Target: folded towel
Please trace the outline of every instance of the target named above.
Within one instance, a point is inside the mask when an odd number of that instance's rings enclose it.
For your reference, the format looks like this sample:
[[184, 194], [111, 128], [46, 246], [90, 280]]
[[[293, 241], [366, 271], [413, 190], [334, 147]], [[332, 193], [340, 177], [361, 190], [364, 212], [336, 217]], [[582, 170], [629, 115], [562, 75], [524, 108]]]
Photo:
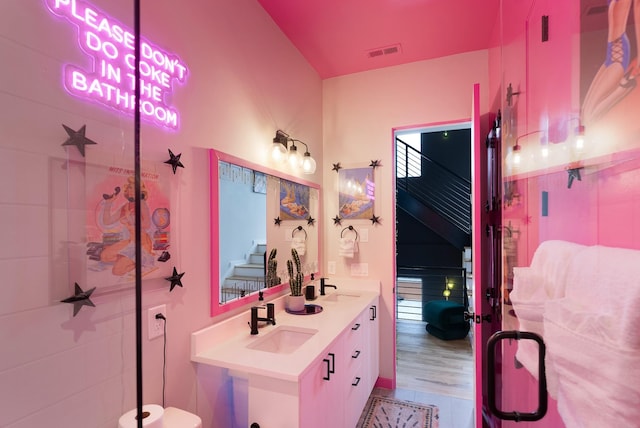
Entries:
[[299, 256], [301, 256], [305, 255], [306, 249], [306, 241], [305, 236], [294, 236], [292, 239], [291, 244], [291, 248], [296, 250]]
[[[508, 294], [519, 322], [519, 330], [533, 332], [545, 339], [543, 316], [547, 303], [551, 300], [563, 297], [566, 290], [567, 278], [567, 267], [574, 256], [589, 247], [571, 242], [558, 240], [550, 240], [540, 243], [533, 256], [530, 267], [514, 267], [513, 290]], [[520, 340], [515, 358], [537, 379], [539, 374], [538, 359], [539, 348], [536, 342], [529, 340]], [[547, 388], [552, 398], [557, 398], [557, 375], [552, 366], [548, 365], [549, 359], [548, 354], [545, 359], [546, 368]]]
[[[526, 267], [514, 267], [513, 290], [510, 294], [510, 298], [519, 323], [519, 331], [533, 332], [544, 338], [543, 315], [548, 298], [544, 285], [544, 279], [536, 270]], [[536, 380], [539, 376], [539, 366], [538, 362], [539, 350], [538, 343], [531, 340], [520, 340], [517, 344], [516, 358], [529, 372]], [[547, 374], [548, 393], [554, 398], [556, 397], [556, 376], [552, 372]], [[545, 362], [549, 360], [547, 356]]]
[[543, 320], [549, 366], [556, 377], [558, 409], [566, 425], [573, 427], [637, 426], [640, 416], [640, 354], [640, 335], [636, 332], [640, 321], [640, 288], [637, 283], [640, 272], [640, 251], [627, 249], [593, 246], [576, 254], [567, 268], [565, 295], [561, 298], [546, 302]]
[[340, 239], [339, 255], [346, 258], [353, 258], [355, 253], [358, 252], [357, 243], [355, 238], [351, 237], [344, 237]]
[[542, 285], [546, 293], [549, 298], [555, 298], [562, 297], [565, 291], [567, 268], [568, 264], [575, 255], [588, 247], [586, 246], [567, 241], [557, 240], [549, 240], [540, 243], [533, 256], [530, 267], [545, 279]]

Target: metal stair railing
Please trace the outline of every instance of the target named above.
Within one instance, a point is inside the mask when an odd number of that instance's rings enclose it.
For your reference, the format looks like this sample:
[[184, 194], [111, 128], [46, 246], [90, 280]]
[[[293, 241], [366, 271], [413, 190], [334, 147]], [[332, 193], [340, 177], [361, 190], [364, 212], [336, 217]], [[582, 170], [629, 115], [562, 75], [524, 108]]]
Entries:
[[457, 174], [439, 163], [434, 161], [422, 153], [396, 137], [396, 174], [397, 178], [396, 183], [398, 188], [406, 191], [417, 200], [437, 213], [466, 234], [471, 234], [471, 181]]

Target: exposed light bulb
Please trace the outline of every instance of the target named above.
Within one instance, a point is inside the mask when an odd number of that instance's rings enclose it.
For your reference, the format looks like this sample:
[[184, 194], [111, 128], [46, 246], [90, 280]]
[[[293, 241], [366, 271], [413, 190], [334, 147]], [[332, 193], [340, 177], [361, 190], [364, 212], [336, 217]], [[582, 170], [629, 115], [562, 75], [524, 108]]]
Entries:
[[541, 154], [543, 158], [547, 158], [549, 155], [549, 149], [547, 145], [543, 145], [541, 149]]
[[293, 169], [296, 169], [300, 167], [302, 163], [302, 160], [300, 155], [295, 145], [292, 145], [289, 150], [288, 159], [289, 166]]
[[515, 165], [519, 165], [521, 162], [521, 155], [519, 151], [514, 151], [513, 154], [513, 164]]
[[304, 173], [307, 174], [312, 174], [315, 172], [316, 168], [316, 162], [311, 156], [309, 152], [305, 152], [304, 156], [303, 157], [302, 168]]
[[271, 155], [273, 160], [277, 162], [283, 162], [286, 157], [287, 152], [286, 147], [282, 144], [278, 142], [274, 142], [272, 146], [272, 148]]

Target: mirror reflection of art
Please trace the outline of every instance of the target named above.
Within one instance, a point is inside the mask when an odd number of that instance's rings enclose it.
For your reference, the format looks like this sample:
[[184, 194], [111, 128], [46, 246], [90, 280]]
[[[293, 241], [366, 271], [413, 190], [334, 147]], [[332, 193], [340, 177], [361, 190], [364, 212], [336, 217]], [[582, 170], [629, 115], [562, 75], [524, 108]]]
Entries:
[[339, 183], [339, 219], [371, 219], [374, 214], [375, 188], [373, 173], [373, 168], [354, 168], [352, 169], [341, 169], [338, 171]]
[[256, 193], [260, 193], [265, 194], [267, 193], [267, 179], [266, 174], [255, 171], [253, 175], [254, 177], [253, 187], [253, 191]]
[[280, 220], [296, 220], [307, 219], [310, 213], [309, 209], [310, 203], [310, 198], [309, 187], [301, 184], [295, 183], [282, 179], [280, 182]]
[[[87, 203], [87, 247], [86, 252], [88, 281], [93, 284], [112, 285], [128, 283], [135, 280], [135, 180], [132, 170], [115, 166], [88, 167], [86, 203]], [[142, 258], [141, 263], [143, 279], [167, 276], [170, 272], [170, 266], [166, 266], [170, 244], [170, 223], [169, 184], [165, 174], [143, 171], [141, 181], [141, 242]]]

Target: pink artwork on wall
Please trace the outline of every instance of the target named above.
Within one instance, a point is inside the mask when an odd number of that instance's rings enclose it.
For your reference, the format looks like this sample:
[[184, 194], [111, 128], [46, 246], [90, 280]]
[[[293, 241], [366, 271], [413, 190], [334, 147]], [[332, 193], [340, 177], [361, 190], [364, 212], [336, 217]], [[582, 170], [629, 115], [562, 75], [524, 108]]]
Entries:
[[[72, 64], [65, 65], [63, 69], [63, 80], [65, 89], [71, 94], [80, 98], [87, 99], [127, 114], [132, 114], [135, 107], [135, 39], [132, 31], [116, 19], [88, 3], [78, 0], [46, 0], [46, 4], [51, 12], [77, 27], [78, 43], [83, 52], [90, 58], [92, 64], [88, 67]], [[175, 83], [185, 84], [188, 73], [187, 65], [177, 56], [142, 38], [141, 42], [140, 75], [140, 110], [142, 119], [168, 129], [175, 130], [179, 128], [180, 115], [177, 109], [171, 102]]]
[[[102, 287], [129, 283], [134, 280], [135, 268], [135, 226], [134, 171], [130, 169], [114, 166], [88, 166], [86, 193], [87, 213], [87, 247], [86, 251], [87, 279], [90, 284], [96, 284]], [[163, 174], [148, 171], [141, 173], [141, 223], [142, 275], [144, 279], [168, 276], [171, 272], [169, 264], [165, 263], [170, 257], [169, 248], [171, 243], [170, 226], [170, 203], [168, 195], [168, 181]]]

